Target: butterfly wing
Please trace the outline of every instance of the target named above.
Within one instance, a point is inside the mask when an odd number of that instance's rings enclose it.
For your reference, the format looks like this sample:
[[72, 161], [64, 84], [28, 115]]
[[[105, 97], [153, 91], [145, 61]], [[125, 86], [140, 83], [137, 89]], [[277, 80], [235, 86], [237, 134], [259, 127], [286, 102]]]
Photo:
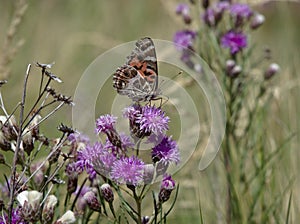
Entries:
[[157, 60], [155, 48], [154, 44], [151, 38], [147, 37], [136, 42], [136, 46], [134, 50], [132, 51], [131, 55], [128, 56], [126, 64], [127, 64], [133, 67], [137, 70], [138, 70], [139, 74], [150, 83], [154, 83], [152, 84], [155, 85], [155, 89], [156, 91], [158, 78]]
[[113, 77], [113, 88], [117, 89], [118, 93], [122, 95], [126, 95], [130, 98], [135, 101], [143, 101], [151, 99], [155, 95], [157, 88], [158, 81], [157, 62], [156, 54], [154, 44], [151, 38], [144, 38], [136, 42], [136, 47], [127, 58], [126, 64], [119, 68], [118, 68]]

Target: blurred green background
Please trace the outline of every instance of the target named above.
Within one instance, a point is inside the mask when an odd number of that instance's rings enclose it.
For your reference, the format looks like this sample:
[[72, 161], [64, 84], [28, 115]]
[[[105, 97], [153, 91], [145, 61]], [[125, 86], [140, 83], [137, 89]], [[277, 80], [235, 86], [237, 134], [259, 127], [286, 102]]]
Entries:
[[[171, 40], [175, 31], [183, 28], [184, 26], [180, 19], [176, 17], [174, 11], [178, 1], [164, 0], [158, 1], [132, 0], [122, 1], [88, 0], [90, 1], [69, 0], [61, 1], [57, 0], [47, 1], [28, 0], [28, 7], [8, 48], [13, 49], [22, 38], [25, 42], [16, 52], [11, 61], [5, 68], [9, 69], [8, 84], [2, 88], [6, 108], [9, 112], [20, 100], [24, 74], [28, 63], [33, 63], [37, 61], [44, 63], [57, 62], [51, 71], [60, 76], [65, 83], [54, 86], [63, 93], [72, 96], [74, 92], [78, 81], [86, 68], [98, 55], [115, 46], [122, 43], [135, 40], [145, 36], [149, 36], [156, 39]], [[300, 121], [298, 117], [300, 110], [299, 89], [300, 79], [297, 72], [300, 68], [300, 21], [299, 17], [300, 9], [300, 4], [294, 1], [254, 1], [249, 1], [255, 9], [266, 16], [266, 24], [254, 34], [251, 39], [257, 41], [257, 48], [269, 47], [272, 51], [273, 61], [279, 64], [281, 68], [280, 75], [273, 80], [273, 86], [276, 97], [268, 121], [275, 136], [280, 138], [289, 132], [296, 133], [296, 137], [291, 141], [290, 148], [276, 165], [279, 171], [278, 178], [284, 182], [291, 177], [295, 176], [295, 182], [293, 186], [293, 203], [292, 216], [294, 220], [300, 220], [300, 193], [298, 189], [300, 185], [298, 172], [300, 168], [299, 133]], [[213, 189], [215, 166], [221, 166], [218, 158], [209, 168], [202, 172], [196, 170], [200, 154], [196, 152], [191, 160], [177, 175], [181, 188], [175, 211], [171, 218], [174, 222], [169, 223], [199, 223], [199, 201], [200, 199], [204, 217], [208, 224], [211, 216], [215, 216], [219, 212], [214, 211], [216, 201], [212, 200], [219, 195], [213, 195]], [[0, 56], [5, 55], [5, 43], [7, 32], [15, 12], [15, 5], [23, 1], [10, 1], [0, 0]], [[55, 118], [51, 118], [49, 122], [53, 122], [53, 130], [61, 120], [67, 124], [71, 124], [71, 108], [65, 108], [59, 112]], [[35, 87], [39, 72], [33, 72], [37, 77], [31, 77], [34, 81], [30, 83], [30, 88]], [[106, 109], [99, 108], [100, 112]], [[105, 102], [100, 106], [105, 107]], [[28, 97], [34, 97], [34, 93]], [[225, 177], [216, 177], [222, 179]]]

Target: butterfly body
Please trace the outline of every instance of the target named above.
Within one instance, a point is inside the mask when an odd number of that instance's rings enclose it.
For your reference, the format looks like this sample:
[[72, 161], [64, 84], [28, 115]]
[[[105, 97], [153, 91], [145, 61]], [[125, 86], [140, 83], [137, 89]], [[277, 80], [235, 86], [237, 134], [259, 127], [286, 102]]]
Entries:
[[145, 101], [149, 101], [155, 99], [159, 93], [157, 88], [158, 84], [158, 76], [157, 61], [154, 43], [150, 38], [146, 37], [136, 42], [136, 47], [127, 58], [127, 60], [125, 64], [117, 69], [113, 76], [113, 86], [117, 91], [120, 95], [127, 95], [131, 99], [136, 102]]

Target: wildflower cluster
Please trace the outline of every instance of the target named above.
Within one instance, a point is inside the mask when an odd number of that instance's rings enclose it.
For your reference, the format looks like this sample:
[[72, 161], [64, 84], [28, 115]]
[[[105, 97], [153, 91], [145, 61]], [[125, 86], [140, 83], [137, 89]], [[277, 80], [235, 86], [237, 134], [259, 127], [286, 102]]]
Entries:
[[[5, 181], [0, 184], [1, 191], [0, 204], [2, 212], [0, 223], [51, 223], [60, 224], [73, 223], [77, 221], [88, 222], [93, 214], [97, 214], [97, 220], [104, 219], [113, 219], [120, 224], [129, 217], [137, 223], [145, 223], [159, 219], [158, 217], [163, 211], [162, 204], [169, 200], [171, 193], [175, 188], [175, 182], [167, 172], [168, 168], [171, 164], [178, 164], [180, 159], [178, 146], [171, 136], [166, 136], [170, 119], [160, 107], [148, 105], [133, 104], [124, 109], [123, 114], [124, 119], [128, 120], [130, 135], [117, 131], [117, 117], [109, 114], [100, 116], [96, 121], [95, 133], [99, 136], [99, 141], [92, 143], [89, 138], [64, 124], [60, 124], [57, 128], [62, 137], [53, 139], [47, 137], [40, 129], [40, 124], [49, 117], [63, 105], [73, 105], [72, 100], [50, 87], [50, 83], [54, 81], [61, 83], [61, 79], [51, 72], [52, 64], [46, 64], [36, 63], [37, 67], [41, 70], [41, 80], [37, 98], [27, 115], [24, 110], [27, 81], [29, 77], [31, 65], [29, 65], [26, 72], [24, 92], [18, 121], [15, 110], [12, 114], [7, 114], [1, 95], [0, 96], [1, 108], [4, 115], [0, 116], [0, 165], [7, 167], [12, 170], [10, 178], [5, 176]], [[147, 196], [152, 184], [161, 180], [161, 185], [153, 202], [155, 206], [154, 212], [144, 217], [141, 207], [143, 199]], [[124, 192], [132, 197], [136, 203], [136, 207], [129, 206]], [[149, 145], [148, 155], [141, 156], [142, 144]], [[115, 206], [119, 206], [127, 215], [115, 213]], [[9, 153], [13, 153], [14, 157], [12, 161], [5, 159]], [[60, 202], [64, 202], [64, 210], [58, 208]], [[46, 158], [42, 159], [41, 152], [47, 152]], [[56, 107], [46, 113], [47, 109], [56, 104]], [[115, 198], [119, 198], [122, 203], [115, 203]], [[1, 82], [2, 89], [6, 81]]]
[[[224, 57], [233, 60], [235, 63], [232, 70], [228, 70], [227, 73], [229, 76], [233, 76], [237, 74], [237, 70], [241, 69], [237, 62], [241, 62], [240, 59], [244, 56], [250, 56], [251, 44], [248, 37], [252, 31], [260, 27], [265, 22], [265, 17], [261, 14], [252, 10], [250, 6], [244, 3], [232, 3], [229, 1], [219, 1], [213, 2], [207, 1], [203, 1], [203, 11], [198, 19], [194, 20], [193, 17], [191, 6], [185, 3], [181, 3], [177, 6], [176, 11], [177, 14], [188, 16], [190, 19], [190, 23], [185, 23], [188, 27], [178, 31], [174, 35], [173, 41], [181, 52], [181, 59], [191, 68], [199, 71], [199, 63], [193, 61], [192, 57], [193, 52], [197, 52], [210, 63], [214, 54], [216, 58], [221, 52]], [[265, 71], [269, 70], [272, 67], [277, 69], [273, 71], [271, 76], [265, 75], [266, 80], [279, 70], [279, 66], [272, 66], [276, 63], [273, 63], [269, 66], [265, 67]], [[191, 28], [191, 21], [198, 24], [199, 29], [197, 30]], [[200, 42], [200, 47], [196, 47], [196, 42]], [[222, 66], [226, 66], [226, 62], [223, 62]], [[267, 54], [264, 59], [269, 59]], [[231, 55], [226, 55], [228, 51]], [[213, 62], [209, 64], [213, 67]]]
[[[160, 195], [156, 206], [158, 210], [162, 208], [160, 205], [169, 199], [172, 191], [175, 187], [175, 183], [171, 176], [166, 173], [168, 168], [172, 164], [178, 164], [180, 160], [179, 151], [177, 144], [171, 137], [166, 135], [168, 128], [169, 119], [162, 110], [162, 109], [155, 106], [134, 104], [123, 109], [123, 115], [124, 119], [128, 119], [130, 136], [118, 131], [116, 127], [117, 123], [117, 117], [109, 114], [100, 116], [96, 121], [96, 126], [95, 131], [103, 141], [99, 140], [93, 144], [87, 141], [84, 147], [78, 150], [77, 159], [72, 163], [67, 166], [67, 175], [79, 174], [84, 170], [88, 173], [91, 183], [101, 182], [100, 193], [100, 197], [109, 204], [112, 214], [114, 214], [114, 209], [113, 204], [114, 198], [113, 187], [123, 201], [121, 186], [124, 185], [132, 192], [132, 196], [137, 203], [137, 207], [141, 206], [141, 198], [144, 198], [147, 191], [140, 192], [140, 189], [150, 188], [150, 185], [162, 178], [162, 185], [160, 191]], [[152, 162], [148, 164], [139, 155], [142, 149], [140, 148], [142, 141], [152, 145], [148, 156]], [[132, 208], [124, 207], [128, 214], [138, 223], [143, 219], [141, 211], [137, 211]], [[82, 135], [76, 136], [72, 133], [69, 138], [78, 142], [82, 141]], [[75, 192], [75, 187], [72, 186], [70, 193]], [[88, 198], [93, 197], [96, 201], [94, 192]], [[158, 216], [155, 212], [148, 217]], [[76, 194], [80, 195], [77, 187]], [[168, 182], [172, 183], [170, 188]], [[87, 198], [86, 193], [83, 197]], [[84, 208], [81, 204], [79, 207]]]
[[[264, 141], [258, 142], [261, 137], [255, 129], [256, 126], [263, 126], [258, 122], [257, 117], [262, 116], [267, 101], [272, 98], [271, 80], [280, 68], [276, 63], [270, 61], [270, 49], [256, 49], [250, 34], [262, 26], [265, 21], [265, 17], [251, 8], [248, 4], [231, 1], [215, 1], [203, 0], [201, 13], [197, 15], [199, 11], [198, 5], [192, 2], [188, 3], [180, 3], [174, 10], [177, 16], [183, 18], [184, 28], [175, 32], [173, 40], [177, 49], [181, 55], [181, 60], [191, 69], [201, 74], [206, 72], [202, 69], [202, 64], [194, 55], [200, 55], [216, 75], [221, 84], [226, 102], [227, 119], [226, 124], [226, 131], [222, 150], [225, 172], [227, 180], [226, 212], [226, 222], [229, 223], [256, 222], [257, 217], [263, 217], [269, 220], [265, 214], [257, 212], [255, 208], [260, 199], [249, 187], [254, 185], [261, 190], [261, 185], [256, 182], [265, 170], [257, 165], [257, 161], [261, 161], [262, 166], [269, 162], [264, 150], [267, 146]], [[248, 204], [238, 198], [242, 195], [248, 195]], [[271, 208], [273, 202], [264, 202], [265, 208]], [[258, 155], [266, 155], [262, 160]]]
[[[73, 212], [67, 210], [64, 215], [55, 208], [58, 202], [57, 196], [51, 190], [55, 184], [59, 185], [65, 182], [56, 176], [65, 163], [57, 162], [62, 155], [63, 147], [67, 140], [67, 136], [75, 131], [61, 123], [59, 129], [64, 133], [59, 139], [49, 139], [40, 129], [42, 123], [46, 120], [64, 105], [73, 105], [71, 98], [59, 93], [49, 86], [52, 81], [61, 83], [61, 79], [50, 71], [53, 64], [46, 64], [36, 63], [36, 65], [41, 71], [41, 80], [38, 89], [38, 95], [33, 104], [27, 103], [27, 88], [28, 82], [31, 76], [31, 64], [29, 64], [26, 71], [22, 98], [21, 102], [11, 114], [7, 113], [1, 93], [0, 95], [0, 107], [2, 115], [0, 117], [0, 165], [11, 170], [10, 176], [4, 175], [5, 181], [0, 184], [1, 191], [0, 204], [1, 210], [0, 223], [19, 223], [23, 224], [30, 223], [71, 223], [75, 222], [75, 217]], [[48, 155], [44, 160], [40, 160], [42, 154], [48, 150]], [[5, 88], [6, 81], [1, 81], [1, 89]], [[67, 153], [71, 155], [72, 151]], [[19, 109], [19, 117], [17, 115]]]

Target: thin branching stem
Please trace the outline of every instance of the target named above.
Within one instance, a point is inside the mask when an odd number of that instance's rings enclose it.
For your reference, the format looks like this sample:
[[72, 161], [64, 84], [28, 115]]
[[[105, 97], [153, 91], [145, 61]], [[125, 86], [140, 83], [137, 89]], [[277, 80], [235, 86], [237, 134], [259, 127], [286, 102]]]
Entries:
[[11, 224], [12, 222], [12, 214], [14, 201], [15, 197], [16, 177], [16, 168], [18, 157], [19, 152], [22, 138], [22, 134], [23, 128], [22, 128], [24, 112], [25, 102], [26, 97], [27, 83], [30, 72], [31, 67], [30, 63], [27, 67], [26, 73], [25, 74], [25, 78], [24, 82], [22, 99], [19, 120], [19, 131], [18, 133], [16, 146], [14, 154], [12, 167], [11, 174], [10, 193], [8, 211], [8, 223]]

